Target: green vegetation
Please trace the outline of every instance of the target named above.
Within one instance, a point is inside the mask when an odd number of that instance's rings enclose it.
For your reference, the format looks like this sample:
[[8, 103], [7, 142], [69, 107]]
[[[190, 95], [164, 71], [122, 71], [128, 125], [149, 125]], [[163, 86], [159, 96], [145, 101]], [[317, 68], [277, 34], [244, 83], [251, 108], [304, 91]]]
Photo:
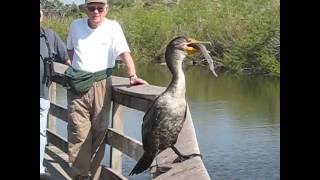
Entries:
[[[262, 75], [280, 77], [280, 4], [279, 0], [187, 0], [180, 0], [179, 3], [162, 3], [165, 1], [144, 1], [140, 0], [132, 1], [123, 1], [109, 0], [111, 7], [108, 17], [119, 21], [123, 28], [134, 57], [137, 62], [149, 62], [163, 57], [165, 47], [170, 40], [176, 36], [185, 35], [200, 40], [212, 42], [212, 46], [207, 46], [215, 60], [221, 65], [221, 70], [226, 70], [233, 73], [240, 74]], [[76, 10], [74, 6], [69, 6], [73, 8], [73, 14], [66, 15], [62, 18], [56, 16], [47, 18], [45, 25], [52, 28], [58, 32], [65, 41], [70, 22], [77, 17], [85, 17], [84, 13], [79, 10]]]

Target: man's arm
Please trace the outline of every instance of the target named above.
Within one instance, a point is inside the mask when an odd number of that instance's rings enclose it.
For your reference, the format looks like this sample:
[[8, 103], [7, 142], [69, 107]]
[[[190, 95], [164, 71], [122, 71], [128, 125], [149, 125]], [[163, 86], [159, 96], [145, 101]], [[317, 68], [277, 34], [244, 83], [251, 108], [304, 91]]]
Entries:
[[136, 74], [135, 65], [133, 60], [129, 52], [125, 52], [121, 54], [120, 53], [120, 57], [125, 64], [126, 64], [127, 68], [127, 72], [128, 76], [130, 79], [130, 85], [144, 84], [148, 84], [149, 83], [144, 80], [140, 78], [139, 79], [137, 75]]

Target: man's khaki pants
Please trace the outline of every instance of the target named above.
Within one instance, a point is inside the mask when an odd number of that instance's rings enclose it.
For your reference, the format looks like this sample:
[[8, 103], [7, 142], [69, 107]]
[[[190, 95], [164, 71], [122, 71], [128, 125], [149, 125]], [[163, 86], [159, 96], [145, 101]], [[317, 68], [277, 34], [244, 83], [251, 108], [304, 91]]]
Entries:
[[103, 158], [105, 149], [104, 141], [109, 122], [110, 109], [111, 105], [111, 77], [97, 82], [95, 82], [88, 92], [81, 94], [75, 94], [69, 91], [67, 95], [68, 97], [68, 139], [69, 143], [68, 148], [69, 162], [71, 165], [73, 173], [73, 179], [79, 179], [86, 176], [94, 180], [98, 180], [101, 172], [101, 162]]

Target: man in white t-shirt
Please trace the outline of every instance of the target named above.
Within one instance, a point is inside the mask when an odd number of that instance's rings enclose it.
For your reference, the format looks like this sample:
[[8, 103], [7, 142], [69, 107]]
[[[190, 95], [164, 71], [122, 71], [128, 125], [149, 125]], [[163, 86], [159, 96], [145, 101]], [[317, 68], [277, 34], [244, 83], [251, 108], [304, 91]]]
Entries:
[[[104, 138], [109, 124], [108, 119], [110, 110], [111, 98], [111, 79], [108, 75], [105, 79], [94, 82], [88, 91], [83, 93], [76, 93], [68, 89], [68, 113], [69, 117], [68, 126], [68, 138], [69, 144], [68, 149], [69, 161], [73, 170], [73, 179], [99, 179], [101, 169], [100, 164], [103, 158], [105, 149]], [[126, 64], [128, 76], [130, 79], [130, 85], [143, 84], [149, 84], [145, 81], [137, 77], [134, 62], [130, 54], [130, 50], [120, 24], [116, 21], [105, 18], [108, 12], [108, 7], [107, 0], [85, 0], [84, 8], [88, 18], [74, 20], [71, 24], [67, 40], [67, 44], [68, 54], [72, 62], [72, 66], [74, 69], [92, 73], [101, 72], [114, 67], [116, 58], [120, 57], [122, 61]]]

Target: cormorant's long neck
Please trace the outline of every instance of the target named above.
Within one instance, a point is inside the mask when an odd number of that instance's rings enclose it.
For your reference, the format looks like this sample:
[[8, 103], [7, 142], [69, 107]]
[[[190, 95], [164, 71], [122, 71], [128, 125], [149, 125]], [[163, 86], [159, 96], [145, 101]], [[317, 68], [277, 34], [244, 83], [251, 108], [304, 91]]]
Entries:
[[174, 58], [179, 58], [179, 60], [173, 59], [171, 59], [171, 63], [169, 64], [167, 64], [172, 74], [172, 77], [171, 82], [168, 87], [166, 91], [170, 93], [172, 93], [177, 97], [185, 97], [186, 86], [185, 83], [185, 76], [182, 67], [182, 62], [184, 58], [178, 55], [171, 57]]

